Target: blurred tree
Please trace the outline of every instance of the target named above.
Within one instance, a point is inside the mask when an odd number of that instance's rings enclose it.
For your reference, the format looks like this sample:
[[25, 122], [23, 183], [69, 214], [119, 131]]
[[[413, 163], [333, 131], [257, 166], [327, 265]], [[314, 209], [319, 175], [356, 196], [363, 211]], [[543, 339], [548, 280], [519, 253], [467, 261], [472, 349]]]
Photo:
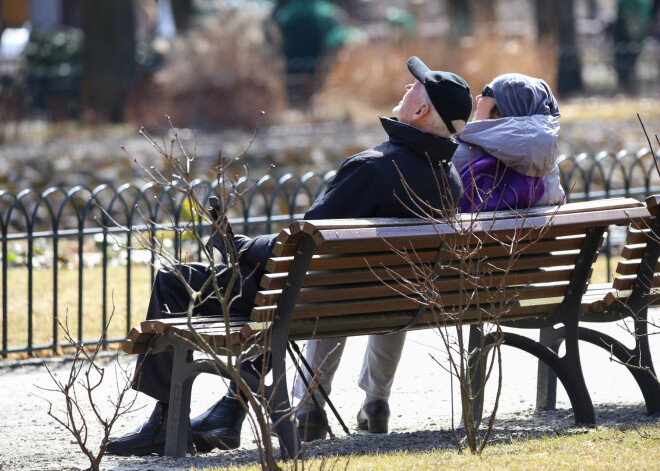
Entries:
[[81, 0], [82, 24], [84, 35], [84, 59], [83, 102], [86, 118], [95, 121], [107, 121], [118, 122], [123, 119], [123, 96], [125, 91], [132, 86], [135, 72], [135, 24], [132, 0]]
[[538, 42], [555, 44], [558, 48], [557, 87], [558, 94], [566, 94], [577, 93], [583, 89], [579, 51], [576, 36], [574, 6], [574, 0], [535, 0], [535, 7]]
[[634, 76], [636, 62], [642, 48], [642, 42], [648, 35], [651, 25], [653, 6], [651, 0], [617, 0], [617, 16], [614, 26], [614, 52], [615, 66], [620, 88], [630, 92], [636, 91]]
[[324, 0], [279, 0], [276, 4], [272, 15], [282, 34], [283, 42], [283, 51], [287, 61], [287, 92], [290, 103], [295, 104], [305, 104], [319, 85], [323, 75], [319, 71], [319, 66], [323, 60], [336, 51], [349, 39], [352, 29], [345, 25], [347, 18], [346, 12], [331, 2]]
[[456, 39], [463, 35], [471, 33], [476, 24], [484, 22], [485, 23], [496, 21], [496, 2], [489, 0], [446, 0], [447, 13], [450, 19], [450, 39]]
[[489, 22], [497, 20], [496, 13], [496, 8], [497, 2], [490, 0], [467, 0], [473, 12], [474, 17], [477, 21], [481, 20]]
[[187, 30], [190, 24], [190, 19], [193, 12], [193, 0], [171, 0], [172, 11], [176, 25], [177, 31], [183, 31]]
[[447, 0], [446, 5], [450, 25], [449, 32], [449, 40], [452, 41], [465, 34], [469, 34], [471, 31], [473, 26], [472, 21], [473, 20], [469, 3], [463, 0]]

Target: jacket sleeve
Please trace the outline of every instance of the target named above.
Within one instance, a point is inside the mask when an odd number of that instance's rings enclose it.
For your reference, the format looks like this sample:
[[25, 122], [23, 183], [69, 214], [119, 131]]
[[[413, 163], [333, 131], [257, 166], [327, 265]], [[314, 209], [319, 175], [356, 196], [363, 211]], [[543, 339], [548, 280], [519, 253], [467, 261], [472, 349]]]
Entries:
[[304, 219], [327, 219], [368, 217], [374, 213], [381, 195], [378, 191], [378, 170], [376, 165], [368, 159], [350, 159], [344, 162], [335, 175], [333, 179], [325, 190], [317, 199], [305, 215]]

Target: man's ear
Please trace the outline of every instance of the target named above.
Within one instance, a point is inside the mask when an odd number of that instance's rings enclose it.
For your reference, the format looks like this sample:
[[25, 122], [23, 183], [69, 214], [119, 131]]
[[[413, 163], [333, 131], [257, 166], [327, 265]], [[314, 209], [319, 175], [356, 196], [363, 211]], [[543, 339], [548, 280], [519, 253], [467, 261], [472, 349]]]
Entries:
[[423, 103], [421, 103], [414, 112], [412, 117], [414, 121], [418, 120], [422, 118], [428, 114], [430, 110], [430, 108], [427, 104]]

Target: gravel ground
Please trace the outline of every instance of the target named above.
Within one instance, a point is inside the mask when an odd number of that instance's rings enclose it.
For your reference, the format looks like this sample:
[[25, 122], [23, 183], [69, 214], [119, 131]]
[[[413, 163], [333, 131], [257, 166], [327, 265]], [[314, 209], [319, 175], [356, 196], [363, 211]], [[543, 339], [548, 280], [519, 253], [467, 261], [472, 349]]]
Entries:
[[[410, 333], [390, 402], [392, 413], [389, 433], [385, 435], [369, 434], [355, 430], [355, 416], [363, 396], [355, 385], [362, 359], [366, 338], [349, 339], [342, 364], [337, 374], [332, 395], [342, 416], [351, 430], [351, 435], [347, 436], [333, 417], [330, 423], [337, 437], [307, 445], [306, 456], [383, 452], [400, 449], [411, 450], [428, 450], [436, 448], [455, 448], [451, 431], [450, 383], [448, 375], [430, 356], [442, 359], [438, 338], [433, 331]], [[33, 362], [0, 364], [0, 384], [2, 411], [0, 422], [0, 470], [64, 470], [85, 469], [87, 461], [69, 434], [47, 415], [48, 404], [44, 398], [53, 400], [56, 409], [61, 410], [62, 403], [56, 395], [37, 389], [52, 386], [52, 381], [43, 365]], [[493, 440], [563, 433], [577, 430], [567, 397], [562, 389], [558, 393], [558, 409], [554, 411], [538, 411], [534, 410], [536, 364], [533, 358], [513, 349], [504, 349], [504, 385]], [[586, 379], [595, 405], [598, 424], [612, 426], [660, 422], [659, 417], [646, 417], [642, 396], [631, 377], [622, 366], [610, 364], [607, 353], [590, 345], [583, 345], [582, 352]], [[250, 427], [244, 427], [241, 448], [230, 452], [217, 451], [179, 459], [156, 457], [104, 457], [101, 468], [105, 470], [177, 470], [258, 462], [258, 457]], [[194, 384], [192, 414], [202, 413], [225, 389], [220, 378], [202, 374]], [[122, 418], [116, 427], [116, 433], [121, 434], [142, 423], [151, 410], [153, 402], [139, 394], [135, 406], [136, 411]], [[67, 377], [71, 362], [60, 361], [48, 364], [59, 380]], [[109, 375], [98, 396], [103, 401], [112, 396], [116, 383], [113, 375]], [[652, 341], [655, 364], [660, 366], [660, 340], [656, 335]], [[98, 445], [100, 437], [99, 429], [90, 429], [90, 443]], [[622, 331], [613, 325], [608, 327], [608, 333], [621, 337]], [[660, 309], [653, 312], [656, 320], [660, 319]], [[121, 364], [130, 361], [125, 357], [120, 357]], [[492, 396], [487, 402], [492, 406]]]

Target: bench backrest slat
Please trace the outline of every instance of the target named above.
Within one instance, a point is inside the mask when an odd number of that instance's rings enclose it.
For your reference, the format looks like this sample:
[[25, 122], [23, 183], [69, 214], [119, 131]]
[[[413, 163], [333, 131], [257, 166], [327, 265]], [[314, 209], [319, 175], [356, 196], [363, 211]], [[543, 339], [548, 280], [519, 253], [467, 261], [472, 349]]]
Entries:
[[[649, 220], [648, 210], [639, 202], [626, 198], [569, 204], [557, 208], [532, 208], [524, 218], [520, 212], [500, 212], [494, 220], [492, 214], [481, 213], [474, 221], [466, 214], [459, 225], [406, 219], [340, 220], [295, 222], [280, 239], [281, 245], [274, 257], [269, 260], [252, 315], [254, 322], [270, 322], [280, 297], [296, 250], [295, 244], [303, 234], [312, 237], [317, 245], [292, 314], [291, 332], [302, 336], [310, 334], [309, 328], [318, 335], [349, 331], [348, 326], [352, 321], [375, 329], [383, 319], [387, 319], [386, 331], [405, 326], [420, 309], [419, 289], [429, 289], [428, 276], [436, 277], [433, 287], [447, 313], [479, 311], [473, 296], [478, 294], [482, 309], [498, 303], [507, 319], [538, 315], [555, 308], [565, 295], [580, 250], [590, 229], [615, 224], [627, 224], [632, 220]], [[435, 275], [431, 275], [432, 266], [443, 249], [443, 257]], [[511, 246], [506, 241], [516, 237], [516, 256], [510, 256]], [[466, 282], [468, 273], [478, 280], [475, 284]], [[394, 250], [408, 253], [406, 257]], [[422, 318], [434, 315], [428, 312]]]

